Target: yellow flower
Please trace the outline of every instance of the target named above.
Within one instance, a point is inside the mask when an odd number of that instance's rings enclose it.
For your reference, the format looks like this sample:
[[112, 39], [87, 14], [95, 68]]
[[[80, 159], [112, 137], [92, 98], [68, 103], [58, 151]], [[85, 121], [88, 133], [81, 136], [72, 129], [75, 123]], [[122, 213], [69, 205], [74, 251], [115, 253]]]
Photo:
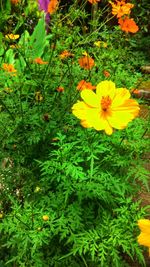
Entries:
[[81, 98], [85, 101], [79, 101], [72, 106], [72, 111], [75, 116], [81, 120], [81, 125], [86, 128], [91, 127], [99, 131], [101, 130], [105, 130], [106, 134], [111, 135], [113, 131], [113, 128], [120, 129], [124, 129], [130, 121], [132, 121], [138, 114], [140, 109], [138, 103], [134, 100], [130, 99], [130, 93], [127, 89], [123, 88], [116, 88], [114, 83], [111, 81], [102, 81], [97, 85], [96, 89], [96, 93], [90, 90], [86, 90], [81, 91]]
[[138, 243], [141, 245], [145, 246], [149, 248], [149, 257], [150, 255], [150, 220], [148, 219], [142, 219], [138, 220], [138, 225], [141, 231], [140, 235], [138, 237]]
[[94, 44], [96, 46], [100, 48], [100, 47], [107, 48], [107, 43], [102, 41], [95, 41]]
[[16, 35], [12, 34], [9, 34], [5, 35], [5, 38], [8, 40], [15, 40], [19, 38], [19, 35], [17, 33]]
[[35, 92], [35, 97], [36, 101], [38, 101], [39, 102], [43, 100], [43, 97], [40, 91], [36, 91], [38, 92]]
[[42, 219], [45, 221], [48, 221], [49, 220], [49, 216], [47, 215], [43, 215]]

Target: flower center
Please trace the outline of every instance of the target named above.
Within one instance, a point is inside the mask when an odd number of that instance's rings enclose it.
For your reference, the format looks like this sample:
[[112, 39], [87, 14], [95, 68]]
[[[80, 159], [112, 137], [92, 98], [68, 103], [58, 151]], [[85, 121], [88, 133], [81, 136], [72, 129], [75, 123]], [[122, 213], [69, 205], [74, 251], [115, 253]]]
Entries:
[[107, 111], [112, 102], [111, 98], [108, 96], [103, 96], [101, 100], [101, 106], [103, 111]]

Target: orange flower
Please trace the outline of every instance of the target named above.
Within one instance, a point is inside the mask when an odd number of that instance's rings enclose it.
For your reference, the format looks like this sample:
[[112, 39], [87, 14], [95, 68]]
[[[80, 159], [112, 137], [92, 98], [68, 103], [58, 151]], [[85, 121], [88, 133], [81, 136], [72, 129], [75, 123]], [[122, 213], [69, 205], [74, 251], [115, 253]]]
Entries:
[[94, 59], [88, 56], [84, 56], [80, 58], [79, 58], [78, 62], [81, 68], [83, 68], [87, 70], [89, 70], [95, 65], [94, 60]]
[[3, 66], [2, 67], [5, 71], [10, 73], [14, 76], [16, 76], [16, 74], [17, 70], [14, 68], [13, 64], [11, 64], [3, 63]]
[[19, 0], [11, 0], [11, 3], [15, 5], [19, 3]]
[[99, 0], [88, 0], [88, 2], [92, 4], [95, 4], [101, 1]]
[[59, 55], [61, 59], [64, 59], [68, 57], [73, 57], [75, 55], [70, 52], [66, 50], [65, 50]]
[[45, 61], [44, 62], [41, 58], [37, 58], [33, 60], [35, 61], [34, 62], [40, 65], [47, 64], [49, 63]]
[[81, 80], [78, 84], [77, 86], [77, 90], [81, 91], [82, 90], [86, 89], [93, 90], [97, 88], [90, 83], [91, 82], [86, 82], [85, 80]]
[[116, 0], [116, 3], [114, 3], [110, 1], [109, 3], [111, 4], [112, 8], [112, 14], [117, 16], [117, 18], [119, 18], [123, 16], [124, 15], [129, 15], [131, 11], [131, 8], [135, 7], [134, 6], [133, 4], [129, 3], [125, 3], [125, 0], [119, 1]]
[[59, 92], [64, 92], [64, 88], [62, 87], [58, 87], [56, 90]]
[[123, 18], [125, 19], [120, 18], [118, 21], [118, 22], [120, 25], [121, 30], [126, 32], [126, 33], [130, 32], [132, 33], [136, 33], [139, 29], [139, 28], [136, 24], [134, 20], [127, 17]]
[[106, 78], [110, 77], [110, 73], [106, 70], [104, 70], [103, 73]]
[[59, 4], [58, 0], [50, 0], [49, 4], [48, 5], [48, 13], [53, 14], [56, 10], [57, 9]]

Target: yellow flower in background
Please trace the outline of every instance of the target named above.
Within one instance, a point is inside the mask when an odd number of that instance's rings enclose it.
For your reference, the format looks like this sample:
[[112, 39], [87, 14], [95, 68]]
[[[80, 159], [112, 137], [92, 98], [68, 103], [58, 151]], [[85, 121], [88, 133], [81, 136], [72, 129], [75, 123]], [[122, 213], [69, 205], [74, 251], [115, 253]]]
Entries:
[[150, 220], [148, 219], [142, 219], [138, 220], [138, 225], [141, 231], [140, 235], [138, 237], [138, 243], [141, 245], [148, 247], [149, 251], [149, 257], [150, 255]]
[[96, 41], [95, 40], [94, 45], [100, 48], [101, 47], [106, 48], [108, 46], [107, 43], [99, 40], [100, 41]]
[[5, 35], [5, 38], [8, 40], [15, 40], [19, 38], [20, 37], [17, 33], [16, 35], [14, 34], [9, 34]]
[[101, 45], [101, 41], [95, 41], [94, 44], [95, 46], [100, 47]]
[[38, 91], [35, 93], [35, 97], [36, 101], [40, 102], [41, 101], [43, 100], [43, 97], [40, 91]]
[[138, 104], [136, 100], [129, 99], [130, 97], [130, 93], [127, 89], [123, 88], [116, 88], [114, 83], [111, 81], [102, 81], [97, 85], [96, 89], [96, 93], [90, 90], [84, 89], [86, 90], [81, 91], [81, 98], [85, 101], [79, 101], [72, 106], [72, 112], [75, 116], [81, 120], [81, 125], [86, 128], [91, 127], [99, 131], [104, 130], [110, 136], [113, 132], [113, 128], [120, 129], [124, 129], [128, 124], [131, 121], [138, 115], [140, 109]]

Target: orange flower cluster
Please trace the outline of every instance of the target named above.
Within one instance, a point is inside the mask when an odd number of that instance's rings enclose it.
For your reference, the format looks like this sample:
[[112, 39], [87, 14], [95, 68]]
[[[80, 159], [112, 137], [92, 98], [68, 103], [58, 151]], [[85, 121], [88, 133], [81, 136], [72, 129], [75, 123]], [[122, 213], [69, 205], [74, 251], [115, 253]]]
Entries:
[[17, 70], [14, 68], [13, 64], [11, 64], [3, 63], [2, 67], [5, 71], [9, 73], [13, 76], [17, 76], [16, 75]]
[[84, 56], [80, 58], [79, 58], [78, 62], [81, 68], [83, 68], [87, 70], [89, 70], [94, 67], [95, 63], [94, 64], [94, 59], [89, 56]]
[[48, 5], [48, 13], [52, 14], [57, 10], [59, 3], [59, 1], [57, 0], [51, 0]]
[[78, 84], [77, 86], [77, 90], [81, 91], [85, 89], [92, 90], [96, 89], [96, 86], [94, 86], [89, 82], [84, 81], [86, 80], [81, 80]]
[[118, 22], [121, 30], [127, 33], [136, 33], [139, 29], [135, 22], [132, 18], [129, 18], [129, 16], [131, 12], [131, 10], [134, 6], [134, 5], [130, 3], [126, 3], [126, 0], [115, 0], [115, 3], [111, 1], [109, 3], [111, 4], [112, 8], [112, 14], [118, 18]]

